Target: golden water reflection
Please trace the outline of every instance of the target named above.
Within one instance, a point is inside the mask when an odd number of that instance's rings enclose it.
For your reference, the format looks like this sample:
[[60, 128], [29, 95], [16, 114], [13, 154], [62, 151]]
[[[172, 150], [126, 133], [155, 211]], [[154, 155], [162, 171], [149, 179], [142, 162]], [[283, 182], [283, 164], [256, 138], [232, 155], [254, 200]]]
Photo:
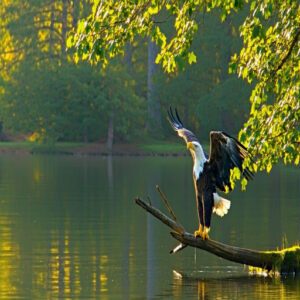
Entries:
[[0, 216], [0, 299], [4, 299], [13, 298], [17, 295], [24, 295], [24, 290], [27, 297], [39, 299], [75, 299], [88, 297], [95, 298], [100, 295], [102, 299], [105, 299], [109, 291], [108, 285], [109, 275], [107, 271], [110, 258], [108, 254], [100, 254], [93, 246], [93, 237], [86, 241], [89, 245], [87, 251], [80, 246], [80, 241], [75, 242], [71, 240], [70, 224], [66, 221], [63, 232], [57, 229], [52, 229], [49, 233], [49, 237], [41, 243], [34, 234], [34, 228], [31, 236], [21, 237], [18, 241], [18, 224], [16, 216]]
[[[206, 275], [202, 275], [198, 272], [194, 272], [189, 275], [175, 271], [173, 271], [173, 297], [179, 299], [189, 296], [193, 296], [197, 295], [196, 299], [200, 300], [211, 299], [218, 299], [222, 300], [227, 299], [276, 299], [280, 300], [291, 299], [299, 299], [300, 295], [300, 278], [296, 278], [292, 276], [286, 277], [276, 277], [252, 276], [245, 274], [237, 274], [240, 272], [234, 271], [226, 271], [224, 270], [217, 276], [211, 272], [211, 276]], [[228, 275], [228, 273], [233, 273], [232, 275]]]
[[18, 275], [20, 261], [20, 251], [19, 246], [16, 241], [14, 241], [12, 233], [12, 228], [14, 225], [13, 220], [12, 220], [14, 216], [7, 216], [0, 218], [0, 299], [4, 299], [16, 294], [18, 287], [18, 282], [15, 281]]

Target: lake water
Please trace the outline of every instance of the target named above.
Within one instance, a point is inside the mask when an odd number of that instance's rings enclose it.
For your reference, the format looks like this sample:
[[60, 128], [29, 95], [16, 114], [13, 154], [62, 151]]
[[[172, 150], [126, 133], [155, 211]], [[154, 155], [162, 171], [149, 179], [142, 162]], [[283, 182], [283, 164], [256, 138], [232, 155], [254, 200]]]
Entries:
[[[191, 233], [197, 228], [197, 220], [191, 171], [191, 161], [190, 157], [145, 158], [117, 157], [29, 156], [1, 155], [0, 160], [0, 299], [192, 299], [300, 299], [300, 278], [268, 278], [250, 275], [243, 266], [223, 260], [201, 250], [188, 248], [174, 255], [168, 253], [178, 243], [170, 236], [168, 228], [134, 204], [133, 198], [138, 195], [144, 198], [150, 197], [154, 206], [164, 209], [155, 189], [156, 183], [166, 193], [179, 220]], [[281, 247], [284, 239], [290, 244], [300, 241], [300, 180], [298, 168], [280, 167], [274, 169], [270, 175], [258, 174], [245, 193], [237, 190], [227, 196], [233, 203], [228, 215], [223, 219], [213, 216], [211, 238], [233, 245], [264, 250]]]

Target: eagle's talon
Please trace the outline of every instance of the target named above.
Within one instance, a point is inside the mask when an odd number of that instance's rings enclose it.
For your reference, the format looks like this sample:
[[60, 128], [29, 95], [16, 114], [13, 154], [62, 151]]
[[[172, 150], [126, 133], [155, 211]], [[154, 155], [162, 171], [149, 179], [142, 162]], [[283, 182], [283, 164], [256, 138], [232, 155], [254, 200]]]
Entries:
[[204, 227], [202, 235], [202, 239], [204, 240], [208, 240], [209, 238], [209, 234], [208, 234], [210, 230], [210, 228], [205, 226]]
[[197, 237], [201, 237], [202, 238], [203, 231], [203, 227], [200, 223], [199, 226], [198, 231], [197, 229], [194, 233], [194, 235], [197, 239]]
[[209, 237], [208, 233], [204, 232], [203, 231], [202, 238], [204, 240], [208, 240], [209, 238]]
[[201, 237], [202, 239], [202, 234], [203, 234], [202, 230], [196, 230], [194, 233], [194, 235], [197, 239], [197, 237]]
[[208, 240], [209, 238], [209, 233], [208, 235], [210, 228], [205, 226], [204, 225], [204, 229], [203, 230], [201, 225], [199, 228], [199, 229], [194, 232], [194, 235], [197, 239], [197, 237], [201, 237], [204, 240]]

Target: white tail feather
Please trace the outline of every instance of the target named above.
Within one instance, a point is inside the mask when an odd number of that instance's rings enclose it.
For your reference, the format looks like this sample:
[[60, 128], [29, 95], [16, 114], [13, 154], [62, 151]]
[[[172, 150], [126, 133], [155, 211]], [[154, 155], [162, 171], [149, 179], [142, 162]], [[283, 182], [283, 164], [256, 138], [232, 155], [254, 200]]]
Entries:
[[218, 216], [223, 217], [226, 213], [227, 215], [229, 208], [230, 210], [231, 203], [230, 201], [224, 198], [223, 198], [216, 193], [213, 194], [214, 198], [214, 203], [213, 212], [217, 214]]

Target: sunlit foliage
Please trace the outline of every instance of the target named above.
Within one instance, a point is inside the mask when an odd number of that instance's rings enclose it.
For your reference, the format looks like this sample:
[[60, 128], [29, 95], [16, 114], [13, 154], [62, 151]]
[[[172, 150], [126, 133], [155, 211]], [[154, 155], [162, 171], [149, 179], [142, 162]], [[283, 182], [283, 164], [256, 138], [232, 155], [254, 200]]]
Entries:
[[236, 70], [238, 74], [254, 86], [250, 99], [251, 105], [250, 117], [244, 128], [240, 133], [240, 140], [250, 148], [254, 154], [259, 156], [257, 167], [261, 169], [271, 170], [272, 164], [277, 163], [279, 158], [283, 159], [284, 163], [290, 163], [299, 164], [300, 156], [299, 150], [300, 138], [299, 124], [300, 118], [300, 10], [299, 1], [257, 1], [251, 3], [250, 16], [245, 21], [240, 31], [244, 41], [244, 46], [239, 55], [232, 58], [231, 71]]
[[[300, 136], [299, 132], [300, 104], [300, 66], [299, 62], [300, 10], [299, 1], [263, 0], [244, 1], [240, 0], [214, 0], [158, 1], [154, 0], [132, 1], [94, 1], [93, 11], [89, 17], [81, 21], [76, 32], [68, 41], [69, 46], [74, 46], [77, 50], [76, 56], [106, 65], [111, 58], [124, 52], [124, 47], [127, 42], [133, 42], [137, 36], [150, 36], [160, 48], [156, 60], [167, 73], [177, 72], [187, 61], [190, 65], [201, 59], [201, 54], [197, 57], [191, 47], [196, 31], [201, 30], [200, 21], [201, 15], [217, 10], [220, 14], [220, 18], [223, 22], [228, 15], [243, 8], [248, 9], [249, 13], [240, 29], [244, 44], [239, 54], [233, 55], [229, 69], [230, 73], [236, 73], [250, 83], [253, 89], [250, 99], [251, 109], [249, 118], [240, 134], [240, 139], [257, 159], [257, 163], [250, 166], [254, 170], [271, 170], [273, 164], [282, 159], [284, 163], [293, 163], [298, 165], [300, 159], [299, 152]], [[171, 22], [173, 26], [172, 34], [168, 34], [162, 29], [165, 22]]]
[[[164, 69], [168, 72], [175, 72], [185, 60], [190, 64], [195, 63], [197, 60], [195, 53], [189, 49], [198, 29], [198, 12], [202, 13], [210, 11], [214, 8], [220, 8], [222, 12], [221, 15], [222, 20], [233, 9], [241, 8], [242, 1], [221, 0], [207, 1], [164, 1], [152, 0], [130, 1], [103, 1], [95, 0], [92, 13], [89, 17], [81, 21], [78, 26], [77, 33], [69, 38], [68, 45], [76, 47], [78, 56], [91, 61], [102, 61], [103, 65], [107, 64], [109, 59], [119, 54], [124, 53], [124, 46], [128, 41], [133, 42], [137, 36], [151, 36], [152, 40], [160, 47], [160, 51], [156, 59], [156, 63], [161, 63]], [[162, 30], [162, 24], [169, 21], [173, 23], [174, 34], [170, 36]]]

